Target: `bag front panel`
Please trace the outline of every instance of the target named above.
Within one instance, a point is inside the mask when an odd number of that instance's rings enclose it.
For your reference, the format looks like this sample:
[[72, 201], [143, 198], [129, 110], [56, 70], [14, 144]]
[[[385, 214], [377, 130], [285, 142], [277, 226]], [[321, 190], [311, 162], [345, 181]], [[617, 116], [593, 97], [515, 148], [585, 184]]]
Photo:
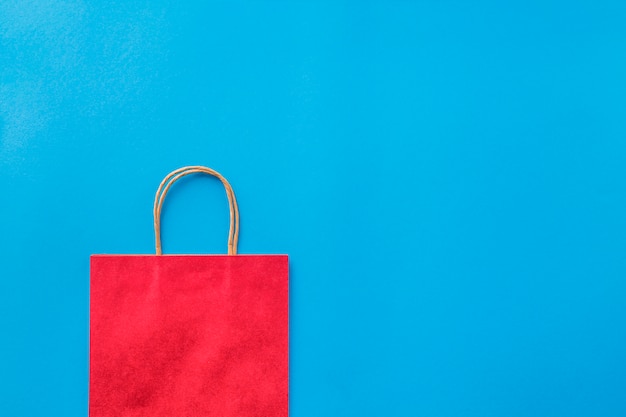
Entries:
[[91, 260], [90, 417], [127, 416], [288, 416], [288, 259], [286, 255], [192, 256], [171, 255], [159, 256], [143, 255], [129, 256], [95, 255]]

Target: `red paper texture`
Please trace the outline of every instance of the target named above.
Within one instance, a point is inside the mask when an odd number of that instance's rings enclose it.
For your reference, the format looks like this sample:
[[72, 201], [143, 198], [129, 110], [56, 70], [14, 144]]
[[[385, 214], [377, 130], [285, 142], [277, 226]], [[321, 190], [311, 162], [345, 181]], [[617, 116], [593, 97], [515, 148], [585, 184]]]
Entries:
[[281, 417], [288, 416], [288, 257], [284, 255], [162, 255], [93, 255], [91, 261], [90, 393], [89, 402], [89, 417], [162, 417], [208, 416], [231, 417]]

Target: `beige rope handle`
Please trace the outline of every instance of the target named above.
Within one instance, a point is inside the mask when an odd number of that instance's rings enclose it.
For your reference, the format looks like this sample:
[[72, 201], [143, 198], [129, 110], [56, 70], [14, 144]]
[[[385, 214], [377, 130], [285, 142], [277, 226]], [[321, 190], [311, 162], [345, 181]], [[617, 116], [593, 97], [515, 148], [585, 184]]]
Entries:
[[233, 189], [227, 180], [220, 174], [216, 171], [210, 168], [202, 166], [187, 166], [175, 170], [168, 174], [160, 184], [156, 193], [153, 210], [156, 251], [156, 255], [162, 255], [160, 224], [161, 211], [164, 199], [172, 185], [181, 178], [190, 174], [201, 173], [207, 174], [216, 177], [221, 181], [225, 188], [229, 204], [230, 218], [230, 224], [228, 238], [228, 255], [236, 255], [238, 242], [239, 228], [239, 213], [236, 198]]

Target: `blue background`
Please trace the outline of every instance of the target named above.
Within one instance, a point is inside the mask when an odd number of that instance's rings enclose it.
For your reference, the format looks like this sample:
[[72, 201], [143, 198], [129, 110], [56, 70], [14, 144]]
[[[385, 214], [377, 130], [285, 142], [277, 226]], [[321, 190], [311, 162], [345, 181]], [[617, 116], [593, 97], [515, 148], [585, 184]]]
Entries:
[[[626, 3], [619, 1], [569, 1], [271, 2], [3, 0], [0, 5], [0, 416], [85, 416], [87, 411], [89, 255], [93, 253], [153, 253], [152, 198], [160, 179], [178, 166], [201, 163], [221, 171], [236, 188], [242, 214], [241, 253], [289, 253], [291, 268], [291, 416], [625, 416], [626, 408]], [[164, 212], [164, 250], [170, 253], [225, 253], [228, 209], [218, 181], [195, 177], [174, 188]]]

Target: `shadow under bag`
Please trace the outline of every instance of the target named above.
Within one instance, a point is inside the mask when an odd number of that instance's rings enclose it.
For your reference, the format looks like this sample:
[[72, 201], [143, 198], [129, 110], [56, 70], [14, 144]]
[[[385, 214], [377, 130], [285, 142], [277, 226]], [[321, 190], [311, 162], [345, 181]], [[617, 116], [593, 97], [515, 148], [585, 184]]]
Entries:
[[[156, 255], [91, 255], [89, 416], [94, 417], [184, 417], [189, 416], [242, 417], [288, 417], [288, 255], [237, 255], [239, 216], [235, 195], [228, 181], [216, 171], [205, 167], [193, 166], [178, 169], [169, 174], [160, 185], [155, 198], [154, 217], [156, 240]], [[228, 255], [162, 255], [160, 240], [160, 217], [163, 200], [173, 183], [184, 176], [201, 172], [217, 177], [225, 186], [230, 208], [230, 227], [228, 241]]]

